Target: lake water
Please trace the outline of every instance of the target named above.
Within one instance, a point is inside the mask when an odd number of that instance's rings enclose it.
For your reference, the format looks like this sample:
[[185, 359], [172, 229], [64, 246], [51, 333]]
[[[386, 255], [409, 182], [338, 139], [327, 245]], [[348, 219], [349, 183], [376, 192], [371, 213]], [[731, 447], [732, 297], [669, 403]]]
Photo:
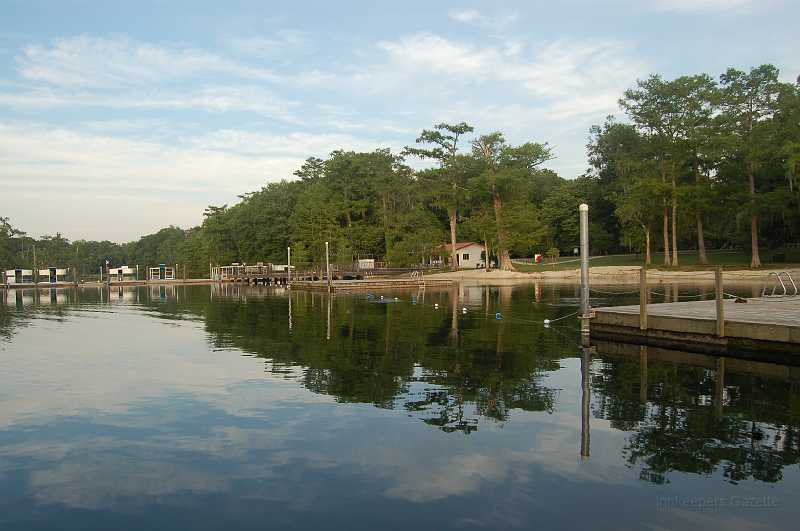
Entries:
[[[506, 287], [463, 286], [454, 290], [337, 295], [239, 286], [149, 286], [106, 290], [0, 291], [0, 529], [367, 529], [744, 529], [794, 529], [800, 516], [800, 368], [605, 343], [587, 351], [578, 346], [578, 322], [570, 316], [545, 329], [541, 321], [570, 315], [578, 308], [576, 287], [532, 284]], [[592, 304], [637, 303], [637, 295], [614, 293], [636, 288], [612, 287]], [[667, 297], [688, 297], [703, 290], [661, 288]]]

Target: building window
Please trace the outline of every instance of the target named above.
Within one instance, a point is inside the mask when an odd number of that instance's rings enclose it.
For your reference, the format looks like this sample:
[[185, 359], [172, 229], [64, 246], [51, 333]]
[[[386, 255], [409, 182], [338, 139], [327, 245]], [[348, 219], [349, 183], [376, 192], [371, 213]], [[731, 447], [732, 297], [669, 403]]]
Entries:
[[463, 254], [462, 255], [462, 260], [468, 261], [469, 259], [469, 254], [465, 253]]

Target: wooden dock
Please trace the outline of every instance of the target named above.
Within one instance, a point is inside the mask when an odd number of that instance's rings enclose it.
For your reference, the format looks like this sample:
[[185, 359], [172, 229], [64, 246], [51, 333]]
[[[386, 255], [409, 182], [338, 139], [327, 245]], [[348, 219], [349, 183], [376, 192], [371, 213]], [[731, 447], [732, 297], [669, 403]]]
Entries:
[[654, 304], [647, 304], [644, 319], [641, 314], [639, 305], [599, 308], [594, 309], [591, 321], [591, 338], [601, 339], [716, 354], [732, 354], [766, 350], [800, 356], [800, 296], [766, 297], [734, 300], [729, 298], [723, 301], [711, 300]]

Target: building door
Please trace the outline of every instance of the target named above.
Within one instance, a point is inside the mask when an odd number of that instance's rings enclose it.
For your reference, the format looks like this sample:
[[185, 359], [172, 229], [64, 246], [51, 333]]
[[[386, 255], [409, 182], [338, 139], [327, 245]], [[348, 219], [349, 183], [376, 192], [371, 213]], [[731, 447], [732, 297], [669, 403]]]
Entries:
[[159, 280], [165, 280], [166, 278], [166, 266], [162, 263], [159, 267]]
[[22, 269], [18, 269], [16, 270], [15, 271], [15, 275], [14, 279], [15, 284], [21, 284], [23, 281]]
[[57, 283], [57, 279], [56, 268], [49, 268], [49, 282], [53, 284]]

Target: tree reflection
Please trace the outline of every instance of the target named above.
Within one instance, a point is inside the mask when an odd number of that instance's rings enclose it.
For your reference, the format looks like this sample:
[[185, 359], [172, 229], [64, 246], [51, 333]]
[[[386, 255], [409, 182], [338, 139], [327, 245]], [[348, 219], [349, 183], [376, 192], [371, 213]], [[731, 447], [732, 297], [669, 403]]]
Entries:
[[[605, 360], [597, 367], [592, 382], [596, 398], [594, 415], [609, 420], [612, 426], [631, 432], [622, 453], [630, 465], [641, 467], [640, 478], [658, 484], [669, 482], [669, 473], [676, 471], [707, 475], [719, 473], [728, 481], [734, 483], [749, 479], [770, 482], [781, 481], [784, 466], [798, 464], [800, 457], [800, 405], [798, 399], [797, 368], [731, 359], [721, 362], [713, 357], [673, 352], [651, 347], [647, 349], [646, 367], [643, 371], [639, 348], [601, 343], [598, 347]], [[646, 401], [640, 401], [640, 389], [644, 383]]]

